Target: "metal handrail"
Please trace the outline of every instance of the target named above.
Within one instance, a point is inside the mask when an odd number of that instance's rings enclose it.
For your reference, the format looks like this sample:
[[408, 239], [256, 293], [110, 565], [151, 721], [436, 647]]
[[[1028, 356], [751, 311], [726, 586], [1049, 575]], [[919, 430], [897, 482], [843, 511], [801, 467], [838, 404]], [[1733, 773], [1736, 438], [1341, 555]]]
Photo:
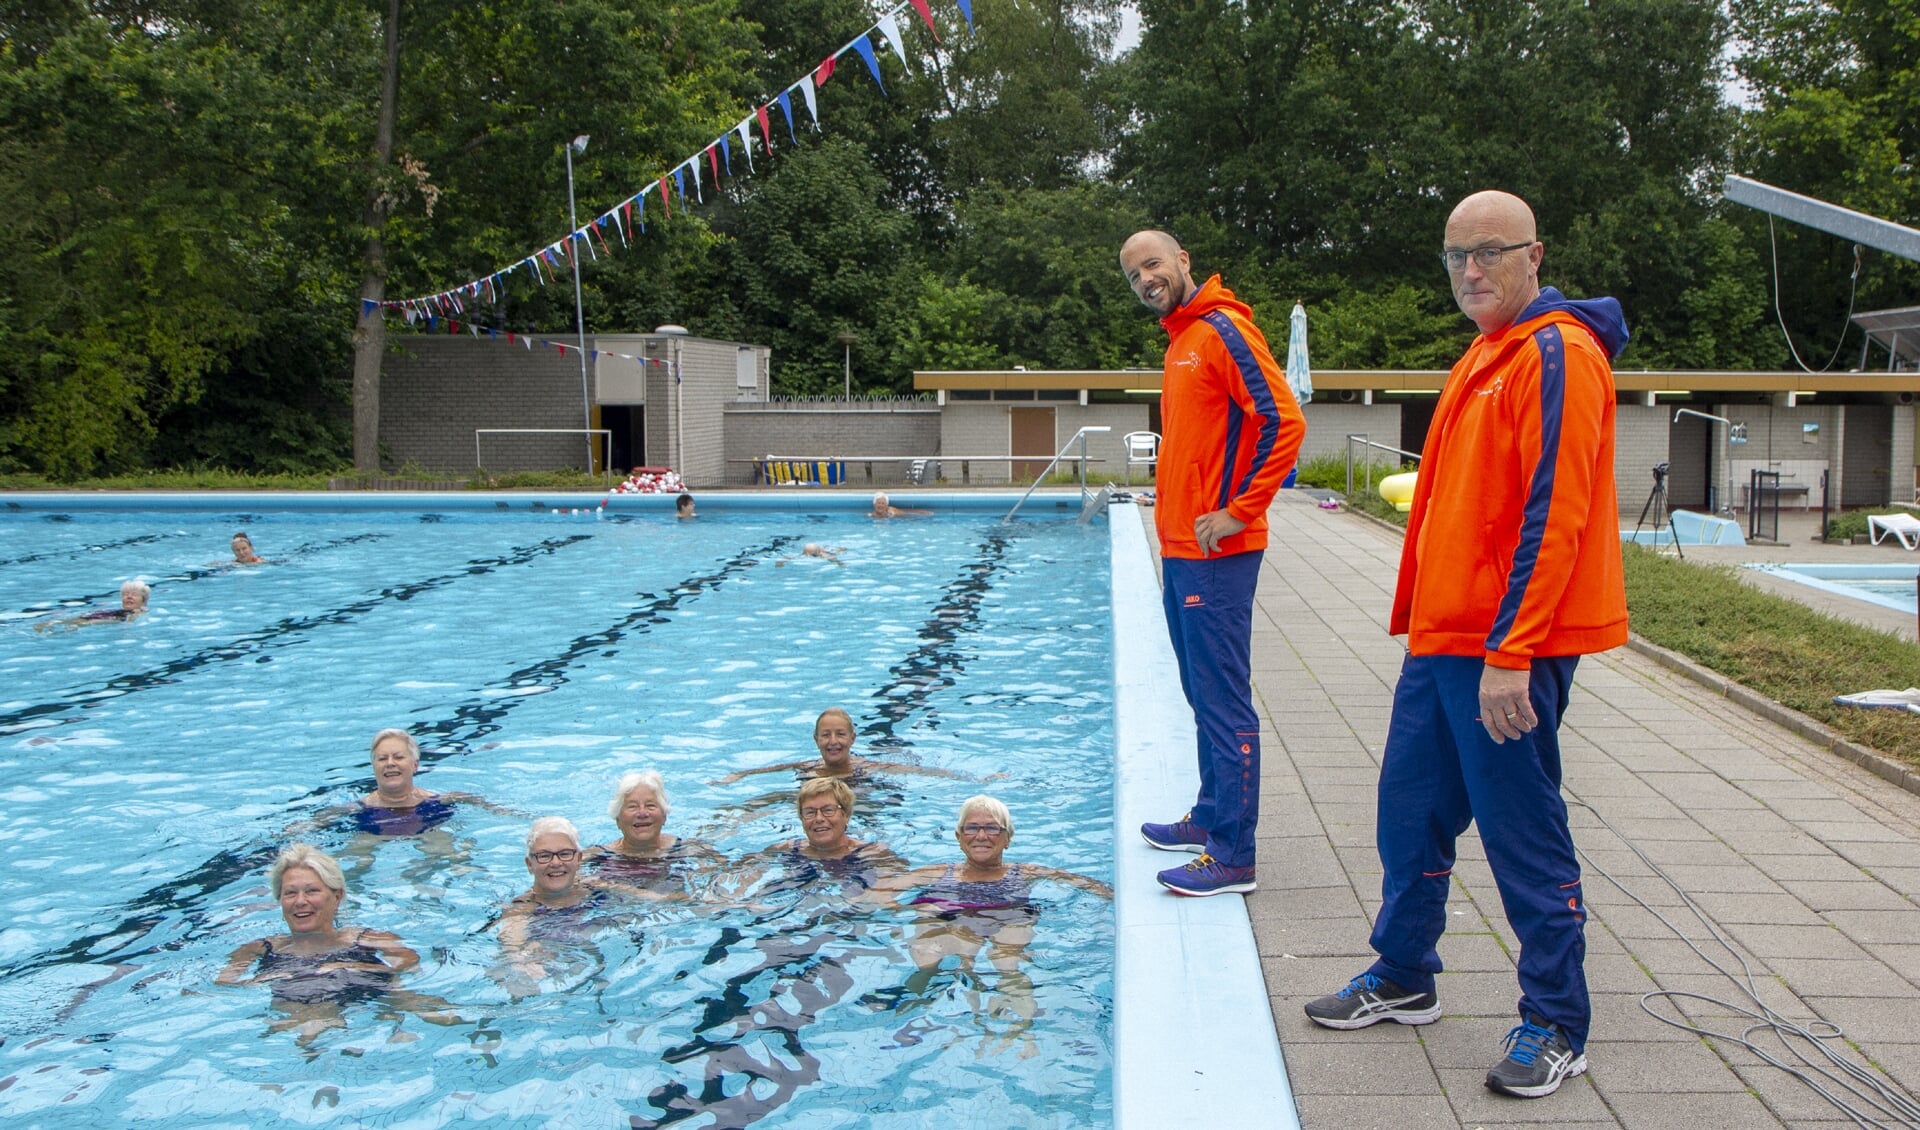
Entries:
[[1368, 433], [1353, 433], [1346, 436], [1346, 494], [1350, 499], [1354, 494], [1353, 460], [1353, 450], [1355, 441], [1359, 441], [1367, 454], [1365, 461], [1365, 489], [1372, 490], [1372, 466], [1371, 451], [1376, 450], [1390, 452], [1417, 463], [1422, 459], [1420, 454], [1371, 441]]
[[1086, 486], [1086, 437], [1090, 434], [1103, 434], [1112, 431], [1111, 426], [1082, 426], [1066, 443], [1036, 478], [1001, 521], [1011, 521], [1026, 500], [1061, 460], [1075, 443], [1080, 444], [1080, 456], [1076, 464], [1083, 507], [1088, 497]]

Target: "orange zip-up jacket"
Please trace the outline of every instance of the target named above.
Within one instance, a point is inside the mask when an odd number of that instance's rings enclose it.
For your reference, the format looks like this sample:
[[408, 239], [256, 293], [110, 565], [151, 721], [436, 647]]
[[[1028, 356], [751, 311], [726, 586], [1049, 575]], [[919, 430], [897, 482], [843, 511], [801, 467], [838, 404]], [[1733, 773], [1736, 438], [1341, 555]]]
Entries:
[[1525, 670], [1533, 657], [1571, 656], [1607, 650], [1627, 641], [1627, 622], [1614, 469], [1616, 396], [1609, 359], [1628, 339], [1618, 303], [1610, 298], [1574, 302], [1547, 287], [1511, 327], [1477, 338], [1453, 369], [1438, 402], [1418, 473], [1389, 630], [1404, 635], [1413, 655], [1481, 655], [1490, 666]]
[[1160, 322], [1171, 336], [1164, 363], [1161, 403], [1162, 433], [1156, 472], [1156, 522], [1163, 557], [1202, 558], [1193, 523], [1201, 514], [1224, 509], [1247, 526], [1239, 533], [1221, 540], [1215, 556], [1265, 549], [1269, 530], [1265, 511], [1294, 463], [1305, 433], [1304, 417], [1248, 308], [1214, 276]]

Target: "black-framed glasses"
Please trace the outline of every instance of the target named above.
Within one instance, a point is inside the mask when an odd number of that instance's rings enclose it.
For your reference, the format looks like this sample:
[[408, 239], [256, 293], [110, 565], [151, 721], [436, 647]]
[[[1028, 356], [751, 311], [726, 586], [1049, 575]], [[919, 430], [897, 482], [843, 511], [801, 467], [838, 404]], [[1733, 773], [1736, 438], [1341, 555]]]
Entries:
[[537, 851], [528, 853], [535, 863], [543, 865], [557, 861], [562, 862], [571, 862], [580, 856], [581, 852], [576, 849], [561, 849], [549, 851]]
[[1490, 270], [1496, 267], [1504, 255], [1512, 251], [1529, 248], [1537, 241], [1530, 240], [1503, 246], [1485, 246], [1466, 250], [1448, 249], [1441, 252], [1440, 257], [1446, 269], [1451, 273], [1458, 273], [1464, 270], [1469, 257], [1483, 270]]
[[835, 804], [816, 807], [804, 808], [800, 810], [800, 814], [803, 819], [810, 820], [818, 818], [832, 819], [840, 814], [843, 810], [842, 806]]

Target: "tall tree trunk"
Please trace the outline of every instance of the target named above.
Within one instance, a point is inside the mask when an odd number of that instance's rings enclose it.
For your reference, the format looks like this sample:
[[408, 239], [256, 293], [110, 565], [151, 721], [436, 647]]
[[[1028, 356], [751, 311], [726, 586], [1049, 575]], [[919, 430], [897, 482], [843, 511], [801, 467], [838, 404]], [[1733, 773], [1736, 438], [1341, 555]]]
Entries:
[[387, 182], [392, 163], [399, 77], [400, 38], [399, 31], [400, 0], [389, 0], [384, 23], [384, 53], [381, 96], [374, 148], [374, 178], [364, 215], [368, 233], [357, 322], [354, 330], [353, 425], [354, 464], [357, 469], [379, 470], [379, 400], [382, 362], [386, 337], [383, 307], [387, 263], [383, 239], [384, 225], [394, 206], [394, 190]]

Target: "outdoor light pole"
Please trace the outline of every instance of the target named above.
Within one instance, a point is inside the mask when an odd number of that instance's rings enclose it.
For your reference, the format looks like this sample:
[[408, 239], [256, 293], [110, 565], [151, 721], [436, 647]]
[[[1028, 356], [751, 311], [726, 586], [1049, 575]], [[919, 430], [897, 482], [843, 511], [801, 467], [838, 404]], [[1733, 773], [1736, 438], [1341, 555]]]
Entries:
[[[578, 247], [571, 247], [570, 252], [573, 268], [573, 278], [576, 303], [576, 324], [583, 398], [583, 437], [585, 441], [587, 458], [586, 471], [591, 476], [594, 456], [591, 416], [591, 403], [588, 387], [587, 356], [584, 341], [584, 323]], [[580, 135], [572, 140], [565, 148], [569, 203], [570, 241], [574, 240], [579, 230], [576, 216], [572, 156], [576, 151], [583, 154], [589, 142], [589, 135]]]
[[857, 335], [852, 330], [841, 330], [838, 335], [838, 339], [843, 345], [843, 396], [850, 401], [850, 348]]

